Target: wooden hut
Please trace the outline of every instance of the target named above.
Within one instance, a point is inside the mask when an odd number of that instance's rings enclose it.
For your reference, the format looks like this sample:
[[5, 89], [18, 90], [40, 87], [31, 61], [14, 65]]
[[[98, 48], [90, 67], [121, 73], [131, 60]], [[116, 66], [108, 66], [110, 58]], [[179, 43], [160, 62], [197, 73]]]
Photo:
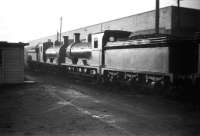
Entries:
[[24, 43], [15, 43], [1, 42], [0, 40], [0, 84], [9, 83], [20, 83], [24, 82], [24, 46], [28, 45]]

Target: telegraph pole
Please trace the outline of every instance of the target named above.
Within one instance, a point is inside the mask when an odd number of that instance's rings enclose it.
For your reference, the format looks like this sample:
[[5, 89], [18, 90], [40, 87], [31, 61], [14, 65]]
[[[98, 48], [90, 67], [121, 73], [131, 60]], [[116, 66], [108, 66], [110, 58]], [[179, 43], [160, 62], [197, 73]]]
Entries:
[[155, 33], [158, 34], [159, 34], [159, 15], [160, 17], [159, 12], [159, 2], [160, 4], [159, 0], [156, 0], [156, 9], [155, 13], [156, 11], [155, 16]]
[[62, 17], [61, 15], [60, 22], [60, 45], [61, 43], [61, 38], [62, 26]]
[[180, 5], [180, 0], [177, 0], [177, 6], [179, 9]]
[[180, 22], [181, 18], [180, 7], [180, 1], [183, 1], [181, 0], [177, 0], [178, 14], [178, 15], [177, 19], [178, 17], [177, 26], [179, 33], [181, 29], [181, 23], [180, 25], [181, 20]]

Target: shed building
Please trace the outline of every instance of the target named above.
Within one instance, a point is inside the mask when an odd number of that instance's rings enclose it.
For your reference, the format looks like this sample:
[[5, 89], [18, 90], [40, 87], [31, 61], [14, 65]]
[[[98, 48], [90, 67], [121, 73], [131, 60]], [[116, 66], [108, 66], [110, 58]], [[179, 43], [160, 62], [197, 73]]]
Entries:
[[[65, 35], [69, 36], [69, 39], [73, 39], [74, 32], [75, 33], [80, 33], [80, 39], [84, 39], [86, 38], [88, 34], [102, 32], [106, 30], [121, 30], [134, 32], [136, 34], [151, 34], [155, 33], [155, 10], [151, 10], [153, 11], [144, 12], [139, 14], [132, 15], [125, 17], [113, 20], [92, 25], [61, 33], [63, 34], [61, 35]], [[185, 8], [181, 7], [180, 8], [172, 6], [161, 8], [160, 7], [159, 14], [160, 14], [159, 21], [159, 32], [162, 34], [167, 34], [177, 36], [193, 36], [195, 32], [200, 31], [200, 10], [198, 9]], [[57, 36], [55, 35], [51, 35], [53, 36], [49, 36], [34, 40], [30, 41], [30, 46], [35, 46], [39, 43], [41, 43], [45, 42], [49, 39], [51, 39], [51, 41], [55, 41]]]
[[22, 43], [15, 43], [1, 42], [0, 40], [0, 84], [9, 83], [20, 83], [24, 82], [24, 46], [28, 44]]

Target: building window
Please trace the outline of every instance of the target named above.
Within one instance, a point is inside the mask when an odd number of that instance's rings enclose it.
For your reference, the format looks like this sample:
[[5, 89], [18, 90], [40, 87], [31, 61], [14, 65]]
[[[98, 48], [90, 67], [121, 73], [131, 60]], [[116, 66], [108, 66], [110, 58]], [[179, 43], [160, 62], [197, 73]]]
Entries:
[[94, 41], [94, 48], [98, 48], [98, 39], [95, 38]]
[[92, 36], [91, 34], [88, 34], [88, 38], [87, 36], [88, 42], [91, 42]]

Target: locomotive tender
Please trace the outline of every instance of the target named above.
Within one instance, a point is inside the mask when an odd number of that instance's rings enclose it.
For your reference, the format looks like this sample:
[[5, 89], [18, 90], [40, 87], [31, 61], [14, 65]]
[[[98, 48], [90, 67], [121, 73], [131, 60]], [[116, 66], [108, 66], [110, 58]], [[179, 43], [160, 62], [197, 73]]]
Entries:
[[115, 30], [107, 30], [101, 33], [89, 34], [85, 41], [81, 41], [79, 32], [74, 34], [74, 41], [69, 40], [67, 36], [64, 36], [64, 44], [59, 46], [53, 46], [51, 42], [46, 43], [41, 46], [36, 46], [36, 56], [34, 61], [62, 66], [67, 72], [76, 73], [98, 77], [104, 81], [110, 81], [117, 80], [129, 82], [135, 81], [136, 82], [141, 82], [150, 84], [155, 83], [167, 84], [172, 83], [176, 83], [181, 80], [185, 80], [198, 81], [200, 74], [200, 46], [198, 38], [181, 38], [168, 35], [159, 34], [159, 35], [154, 34], [148, 35], [133, 35], [131, 32]]

